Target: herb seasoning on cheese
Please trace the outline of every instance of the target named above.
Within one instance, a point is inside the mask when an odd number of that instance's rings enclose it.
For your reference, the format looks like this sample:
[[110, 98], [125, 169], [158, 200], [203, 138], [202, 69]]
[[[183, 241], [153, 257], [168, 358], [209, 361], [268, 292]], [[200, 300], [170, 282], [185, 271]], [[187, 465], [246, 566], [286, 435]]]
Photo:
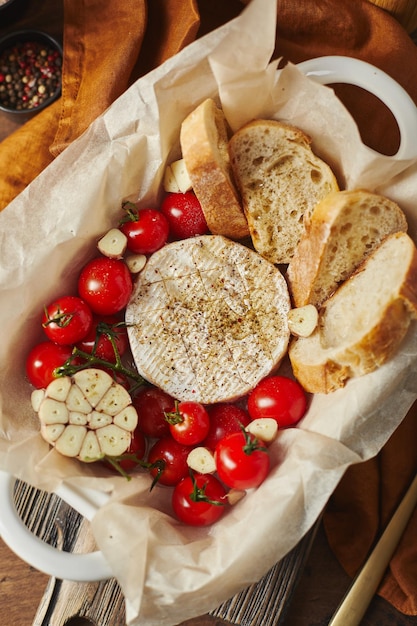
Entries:
[[170, 243], [152, 255], [139, 278], [126, 312], [126, 320], [132, 352], [139, 372], [149, 381], [179, 400], [195, 400], [206, 404], [233, 400], [249, 392], [259, 381], [278, 367], [287, 350], [290, 333], [288, 327], [287, 316], [290, 309], [290, 300], [285, 279], [274, 265], [246, 247], [221, 236], [206, 235]]

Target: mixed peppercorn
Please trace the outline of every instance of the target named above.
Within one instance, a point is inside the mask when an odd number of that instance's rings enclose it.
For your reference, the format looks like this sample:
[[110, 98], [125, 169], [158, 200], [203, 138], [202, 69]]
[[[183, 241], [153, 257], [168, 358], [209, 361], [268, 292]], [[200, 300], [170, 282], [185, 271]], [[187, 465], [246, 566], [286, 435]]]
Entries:
[[0, 52], [0, 105], [11, 110], [28, 110], [37, 108], [52, 97], [60, 90], [62, 58], [60, 52], [49, 44], [34, 41], [18, 43]]

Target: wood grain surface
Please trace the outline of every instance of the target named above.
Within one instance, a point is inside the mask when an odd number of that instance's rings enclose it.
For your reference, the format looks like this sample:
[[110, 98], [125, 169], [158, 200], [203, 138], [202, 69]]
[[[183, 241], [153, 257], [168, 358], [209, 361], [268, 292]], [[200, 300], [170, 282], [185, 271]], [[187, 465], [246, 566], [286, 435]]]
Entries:
[[[308, 560], [300, 580], [294, 591], [291, 601], [287, 606], [281, 622], [286, 626], [326, 626], [351, 581], [335, 559], [328, 546], [322, 526], [320, 525]], [[8, 617], [6, 623], [15, 626], [89, 626], [103, 626], [102, 622], [92, 622], [90, 618], [80, 617], [80, 613], [68, 611], [64, 622], [52, 622], [44, 611], [42, 621], [38, 621], [45, 608], [42, 601], [45, 596], [46, 603], [50, 597], [50, 587], [54, 581], [30, 567], [13, 554], [0, 539], [0, 604], [3, 616]], [[377, 595], [372, 602], [363, 620], [363, 626], [411, 626], [417, 623], [416, 617], [403, 616]], [[228, 623], [221, 618], [205, 615], [185, 622], [182, 626], [223, 626]], [[76, 607], [79, 597], [85, 593], [86, 584], [67, 583], [69, 590], [66, 596], [72, 604], [68, 608]], [[102, 583], [89, 585], [92, 607], [96, 602], [100, 606], [109, 606], [109, 598], [100, 595]], [[119, 607], [119, 616], [116, 616], [110, 626], [124, 626], [124, 608], [117, 594], [115, 600]]]

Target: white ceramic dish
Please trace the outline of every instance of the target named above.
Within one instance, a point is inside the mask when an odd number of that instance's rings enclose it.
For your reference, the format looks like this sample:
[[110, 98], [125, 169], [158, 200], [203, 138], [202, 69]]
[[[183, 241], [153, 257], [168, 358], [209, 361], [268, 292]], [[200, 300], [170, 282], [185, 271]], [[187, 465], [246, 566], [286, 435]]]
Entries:
[[[33, 535], [22, 522], [16, 510], [13, 497], [14, 477], [0, 470], [0, 534], [5, 543], [21, 558], [37, 569], [47, 574], [58, 578], [82, 582], [103, 580], [113, 576], [112, 571], [101, 552], [80, 555], [76, 555], [60, 551], [48, 545]], [[370, 64], [351, 58], [336, 56], [328, 56], [307, 61], [298, 65], [299, 69], [307, 76], [325, 85], [339, 83], [352, 84], [363, 88], [377, 96], [392, 112], [398, 124], [400, 135], [400, 143], [396, 159], [414, 159], [417, 154], [417, 108], [407, 93], [399, 84], [386, 74]], [[107, 496], [92, 490], [75, 490], [64, 485], [55, 492], [81, 514], [89, 520], [93, 518], [96, 512], [107, 501]]]

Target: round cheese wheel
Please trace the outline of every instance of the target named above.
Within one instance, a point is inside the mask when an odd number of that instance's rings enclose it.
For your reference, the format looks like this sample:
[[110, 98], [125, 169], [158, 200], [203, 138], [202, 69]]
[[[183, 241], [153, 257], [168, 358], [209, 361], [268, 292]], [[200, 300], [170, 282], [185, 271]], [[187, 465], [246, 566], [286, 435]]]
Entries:
[[139, 276], [126, 313], [126, 320], [132, 352], [139, 373], [146, 379], [179, 400], [192, 400], [206, 404], [234, 400], [246, 394], [264, 377], [276, 369], [286, 353], [290, 336], [287, 319], [290, 308], [290, 300], [286, 281], [278, 268], [247, 247], [221, 236], [207, 235], [170, 243], [152, 255]]

